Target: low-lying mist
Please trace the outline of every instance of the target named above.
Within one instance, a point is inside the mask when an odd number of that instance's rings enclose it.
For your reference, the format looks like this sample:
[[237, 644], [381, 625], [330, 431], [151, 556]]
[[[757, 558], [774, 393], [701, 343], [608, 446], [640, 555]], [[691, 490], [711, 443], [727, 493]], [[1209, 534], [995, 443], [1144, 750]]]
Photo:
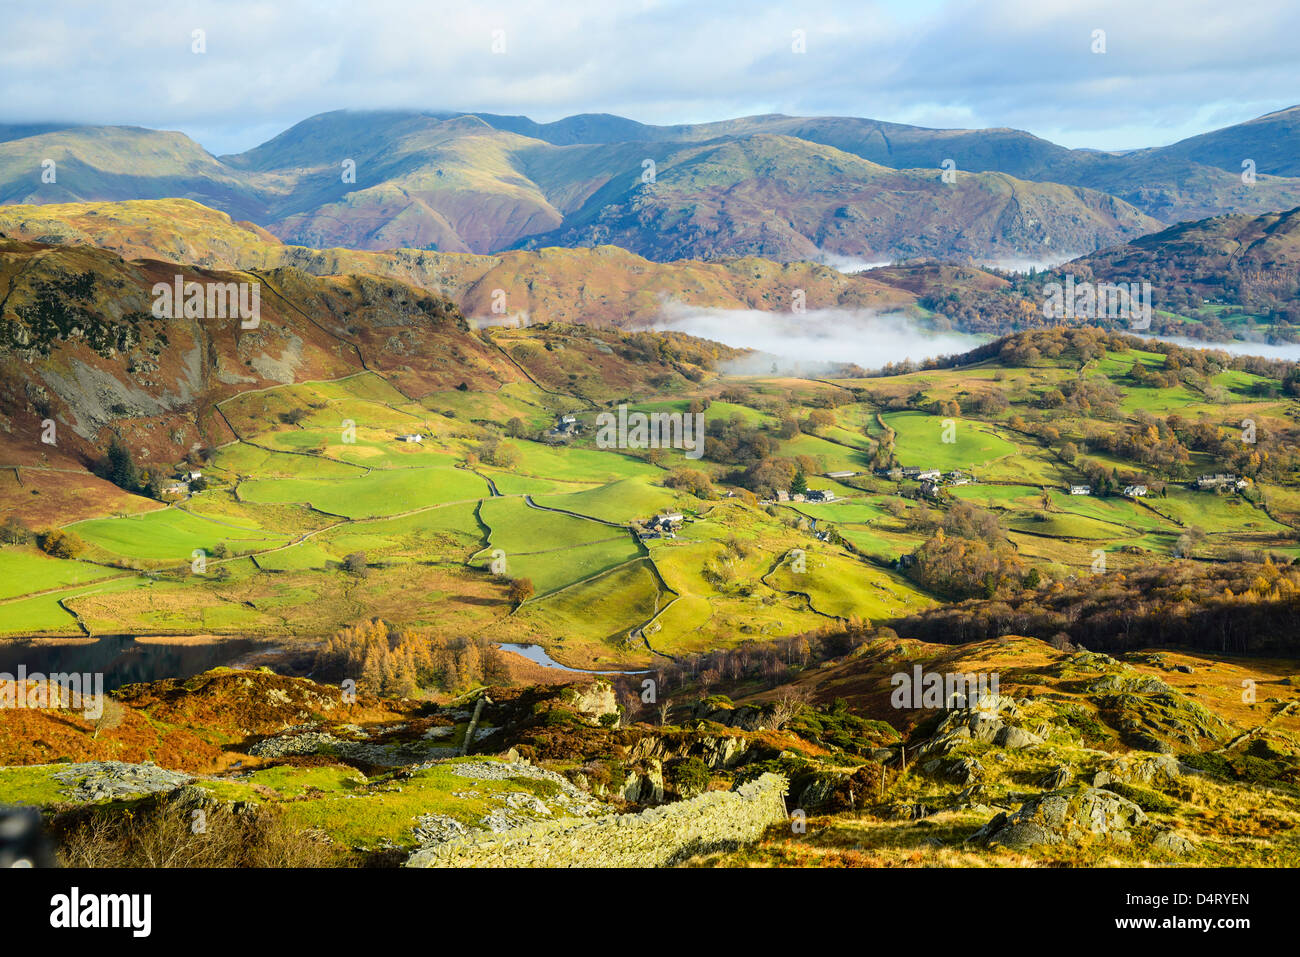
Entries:
[[1174, 336], [1156, 336], [1161, 341], [1189, 349], [1220, 351], [1239, 356], [1251, 356], [1295, 362], [1300, 360], [1300, 343], [1277, 343], [1251, 342], [1239, 340], [1219, 341], [1203, 340]]
[[673, 303], [665, 307], [662, 319], [651, 328], [683, 332], [738, 348], [751, 349], [755, 353], [727, 364], [724, 370], [733, 374], [772, 374], [823, 375], [834, 371], [837, 366], [852, 363], [870, 371], [888, 364], [966, 352], [987, 340], [982, 337], [953, 332], [937, 333], [925, 329], [904, 314], [866, 310], [824, 309], [800, 313], [702, 308]]

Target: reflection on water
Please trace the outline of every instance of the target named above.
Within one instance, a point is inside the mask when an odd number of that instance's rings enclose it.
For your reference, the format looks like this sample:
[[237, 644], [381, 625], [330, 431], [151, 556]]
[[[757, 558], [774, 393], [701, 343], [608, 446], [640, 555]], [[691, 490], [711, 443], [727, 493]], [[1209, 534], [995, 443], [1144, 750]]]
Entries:
[[112, 690], [127, 684], [170, 678], [187, 678], [214, 667], [229, 665], [252, 652], [272, 646], [270, 642], [248, 639], [233, 639], [210, 642], [178, 643], [141, 643], [130, 637], [107, 637], [88, 641], [34, 641], [6, 639], [0, 642], [0, 674], [15, 676], [19, 665], [24, 666], [27, 673], [103, 673], [105, 690]]
[[634, 671], [607, 671], [576, 669], [562, 665], [550, 657], [541, 645], [531, 644], [496, 643], [496, 647], [502, 650], [518, 654], [541, 666], [566, 672], [582, 674], [605, 675], [629, 675], [650, 673], [646, 670]]

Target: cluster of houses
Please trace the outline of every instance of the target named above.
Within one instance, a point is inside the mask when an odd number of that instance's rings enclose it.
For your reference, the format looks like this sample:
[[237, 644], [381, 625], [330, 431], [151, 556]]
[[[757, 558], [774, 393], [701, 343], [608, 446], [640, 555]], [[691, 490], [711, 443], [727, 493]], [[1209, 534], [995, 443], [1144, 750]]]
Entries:
[[[809, 489], [805, 492], [792, 494], [787, 490], [777, 490], [775, 501], [779, 503], [793, 502], [798, 503], [823, 504], [838, 501], [836, 494], [831, 489]], [[856, 477], [864, 473], [850, 470], [841, 470], [822, 473], [825, 478], [838, 481]], [[768, 501], [763, 504], [773, 504]]]
[[[1145, 497], [1148, 493], [1148, 487], [1144, 485], [1131, 484], [1124, 487], [1121, 492], [1123, 496], [1131, 498]], [[1091, 485], [1083, 484], [1074, 484], [1069, 487], [1069, 495], [1075, 495], [1088, 496], [1093, 494], [1093, 489]]]
[[945, 474], [942, 470], [933, 468], [925, 469], [913, 466], [887, 467], [877, 469], [876, 473], [893, 481], [908, 480], [922, 482], [929, 481], [949, 485], [964, 485], [970, 482], [972, 478], [959, 470], [953, 470]]
[[876, 470], [877, 474], [893, 481], [909, 480], [919, 482], [920, 492], [924, 497], [937, 498], [941, 489], [945, 487], [953, 487], [971, 484], [972, 478], [960, 470], [953, 470], [946, 473], [939, 469], [925, 469], [913, 466], [880, 468]]
[[567, 442], [582, 432], [582, 426], [575, 416], [566, 414], [559, 417], [554, 426], [545, 433], [544, 438], [547, 442], [554, 443]]
[[1250, 483], [1247, 479], [1226, 473], [1206, 474], [1196, 478], [1195, 487], [1201, 491], [1225, 489], [1233, 489], [1238, 490], [1246, 488]]
[[190, 483], [202, 479], [202, 472], [198, 470], [183, 469], [178, 472], [177, 476], [162, 484], [160, 491], [162, 495], [187, 495], [190, 491]]
[[636, 525], [636, 533], [642, 541], [662, 538], [673, 539], [684, 518], [681, 513], [665, 512], [654, 516], [646, 521]]
[[777, 502], [818, 503], [828, 503], [837, 500], [834, 492], [830, 490], [810, 490], [805, 493], [798, 493], [792, 494], [785, 490], [777, 490]]
[[[1227, 473], [1201, 475], [1192, 484], [1195, 489], [1202, 491], [1217, 491], [1221, 489], [1241, 490], [1249, 486], [1249, 480]], [[1131, 499], [1148, 496], [1148, 486], [1139, 484], [1130, 484], [1122, 488], [1122, 495]], [[1093, 489], [1089, 484], [1073, 484], [1069, 488], [1070, 495], [1093, 495]]]

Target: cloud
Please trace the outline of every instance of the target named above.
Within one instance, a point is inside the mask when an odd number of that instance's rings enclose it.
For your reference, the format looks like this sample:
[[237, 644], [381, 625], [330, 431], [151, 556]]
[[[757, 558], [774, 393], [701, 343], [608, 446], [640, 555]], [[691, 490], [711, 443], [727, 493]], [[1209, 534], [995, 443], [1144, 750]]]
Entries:
[[[1138, 8], [1126, 0], [888, 0], [812, 0], [796, 5], [765, 0], [572, 0], [557, 4], [502, 0], [491, 5], [403, 0], [151, 0], [98, 0], [93, 4], [56, 1], [8, 7], [0, 47], [0, 122], [49, 120], [140, 125], [185, 130], [215, 153], [243, 150], [308, 115], [340, 108], [411, 108], [526, 113], [544, 122], [577, 112], [609, 112], [657, 123], [695, 122], [765, 112], [853, 115], [933, 126], [1015, 126], [1067, 145], [1114, 149], [1158, 145], [1293, 104], [1297, 97], [1296, 35], [1300, 33], [1300, 7], [1286, 0], [1264, 0], [1227, 7], [1210, 0], [1148, 0]], [[1092, 54], [1092, 32], [1106, 30], [1106, 54]], [[192, 53], [192, 31], [205, 30], [206, 53]], [[504, 31], [505, 53], [492, 53], [493, 31]], [[806, 53], [792, 50], [795, 31], [802, 31]]]
[[818, 250], [816, 260], [820, 263], [841, 273], [850, 274], [893, 265], [891, 260], [868, 260], [857, 257], [847, 256], [824, 250]]
[[966, 352], [987, 341], [981, 337], [957, 333], [932, 333], [902, 314], [840, 309], [811, 310], [802, 314], [702, 308], [672, 302], [665, 307], [663, 317], [653, 328], [683, 332], [738, 348], [755, 350], [755, 354], [730, 364], [727, 370], [736, 374], [784, 374], [819, 375], [833, 371], [838, 365], [852, 363], [869, 370], [888, 364]]

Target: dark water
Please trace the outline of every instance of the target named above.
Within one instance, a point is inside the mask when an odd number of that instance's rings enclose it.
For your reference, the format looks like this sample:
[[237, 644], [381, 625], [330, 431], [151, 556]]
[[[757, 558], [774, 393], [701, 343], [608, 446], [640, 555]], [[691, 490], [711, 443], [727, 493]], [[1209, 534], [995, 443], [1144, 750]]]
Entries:
[[544, 667], [571, 673], [582, 674], [607, 675], [629, 675], [650, 673], [647, 671], [601, 671], [578, 669], [565, 666], [551, 658], [542, 646], [534, 644], [502, 643], [496, 643], [496, 647], [502, 650], [518, 654]]
[[25, 666], [28, 675], [60, 673], [103, 673], [105, 690], [112, 690], [127, 684], [170, 678], [187, 678], [214, 667], [229, 665], [252, 653], [272, 649], [273, 643], [248, 639], [231, 639], [214, 642], [185, 644], [139, 643], [129, 637], [107, 637], [88, 642], [34, 642], [18, 639], [0, 640], [0, 676], [15, 676], [19, 665]]

